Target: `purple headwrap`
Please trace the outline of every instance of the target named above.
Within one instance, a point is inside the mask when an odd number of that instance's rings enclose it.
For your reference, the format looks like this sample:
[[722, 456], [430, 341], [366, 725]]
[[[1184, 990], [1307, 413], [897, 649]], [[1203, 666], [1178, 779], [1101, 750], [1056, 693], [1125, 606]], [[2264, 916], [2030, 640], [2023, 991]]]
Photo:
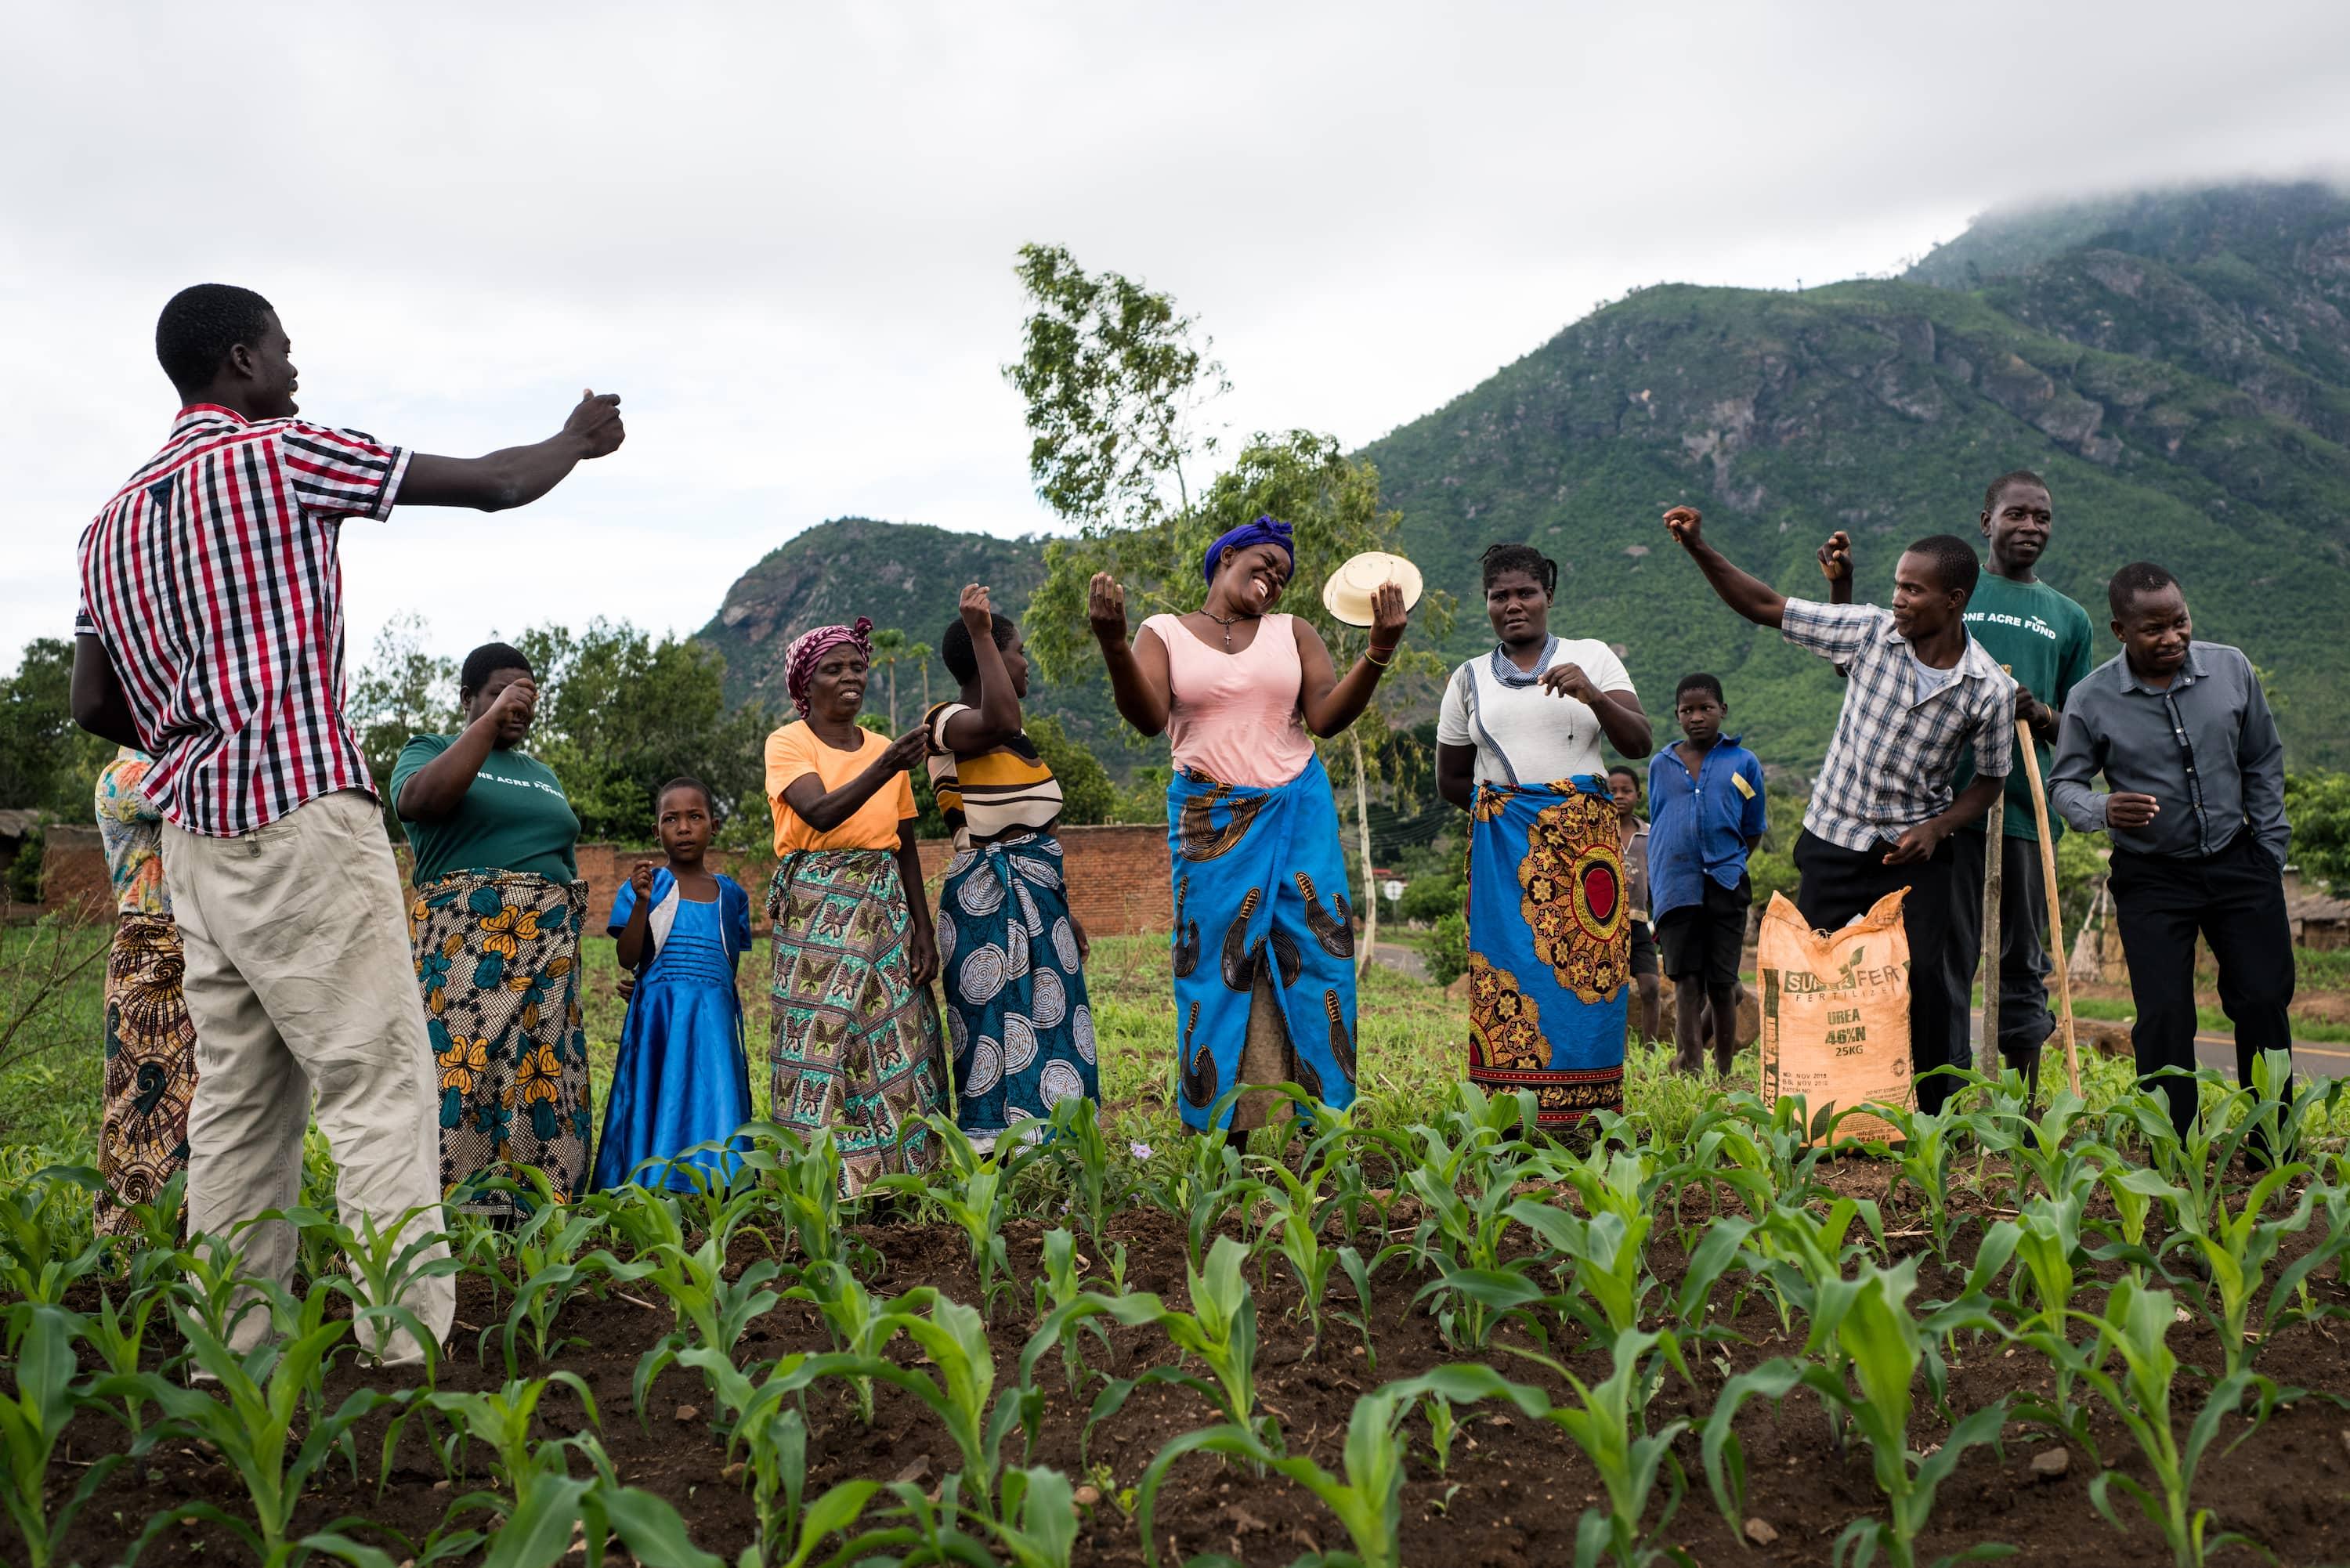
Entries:
[[1293, 526], [1266, 514], [1222, 535], [1208, 548], [1202, 563], [1203, 577], [1212, 586], [1219, 560], [1226, 548], [1242, 548], [1263, 544], [1274, 544], [1290, 557], [1294, 571], [1295, 551], [1292, 541]]
[[806, 718], [809, 711], [807, 693], [810, 680], [822, 655], [839, 644], [852, 644], [870, 659], [872, 623], [868, 618], [859, 617], [853, 626], [837, 624], [812, 628], [793, 641], [785, 656], [786, 690], [801, 718]]

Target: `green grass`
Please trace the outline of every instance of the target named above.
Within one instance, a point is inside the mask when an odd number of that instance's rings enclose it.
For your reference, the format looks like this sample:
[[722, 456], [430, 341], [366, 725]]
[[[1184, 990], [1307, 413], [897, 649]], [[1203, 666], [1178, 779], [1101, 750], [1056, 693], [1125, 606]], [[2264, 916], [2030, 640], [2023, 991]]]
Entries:
[[[2291, 1019], [2294, 1038], [2318, 1044], [2350, 1043], [2350, 1025], [2296, 1015]], [[2137, 1012], [2133, 1002], [2115, 999], [2076, 998], [2072, 1006], [2076, 1016], [2105, 1021], [2133, 1022]], [[2220, 1009], [2210, 1006], [2198, 1006], [2199, 1029], [2203, 1033], [2229, 1034], [2234, 1027]]]
[[[1099, 1041], [1105, 1120], [1145, 1164], [1180, 1158], [1180, 1122], [1173, 1093], [1173, 1009], [1162, 936], [1104, 939], [1094, 945], [1087, 973]], [[103, 1086], [101, 971], [93, 964], [38, 1022], [54, 1048], [0, 1066], [0, 1140], [6, 1169], [19, 1173], [52, 1163], [95, 1163]], [[1403, 1127], [1428, 1118], [1464, 1073], [1468, 1028], [1466, 1003], [1427, 983], [1375, 964], [1362, 973], [1358, 1017], [1358, 1117], [1375, 1126]], [[1669, 1044], [1634, 1048], [1627, 1054], [1627, 1109], [1664, 1137], [1677, 1137], [1726, 1081], [1698, 1081], [1673, 1073]], [[592, 939], [587, 946], [585, 1012], [595, 1104], [600, 1107], [608, 1091], [623, 1015], [612, 942]], [[754, 1113], [764, 1117], [769, 1106], [768, 944], [762, 939], [743, 963]], [[52, 937], [17, 927], [0, 933], [0, 1018], [10, 1016], [28, 978], [27, 954], [47, 956]], [[2131, 1093], [2134, 1075], [2127, 1062], [2091, 1054], [2084, 1058], [2084, 1093], [2095, 1108]], [[95, 928], [65, 933], [67, 961], [103, 945], [106, 932]], [[1756, 1056], [1751, 1050], [1738, 1058], [1726, 1086], [1751, 1089], [1759, 1078]], [[2085, 1018], [2127, 1017], [2128, 1004], [2081, 998], [2075, 1008]], [[2307, 1039], [2343, 1039], [2350, 1033], [2337, 1025], [2295, 1023]], [[312, 1133], [311, 1163], [324, 1170], [327, 1156]]]

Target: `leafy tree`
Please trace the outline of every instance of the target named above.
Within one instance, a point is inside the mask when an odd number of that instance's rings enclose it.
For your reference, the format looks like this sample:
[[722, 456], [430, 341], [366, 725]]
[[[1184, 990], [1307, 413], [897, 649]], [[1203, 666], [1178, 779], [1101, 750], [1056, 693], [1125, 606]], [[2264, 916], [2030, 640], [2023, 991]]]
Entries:
[[412, 735], [453, 732], [460, 717], [457, 697], [458, 668], [454, 659], [426, 653], [423, 639], [430, 623], [412, 612], [392, 617], [379, 632], [369, 660], [351, 686], [348, 707], [385, 810], [388, 829], [396, 844], [403, 840], [390, 794], [390, 780], [399, 754]]
[[[1255, 436], [1194, 501], [1183, 467], [1188, 457], [1214, 449], [1188, 430], [1206, 380], [1219, 392], [1227, 385], [1172, 301], [1114, 273], [1087, 275], [1062, 248], [1025, 246], [1017, 272], [1032, 303], [1021, 361], [1004, 372], [1025, 401], [1037, 494], [1079, 531], [1045, 547], [1045, 577], [1029, 601], [1025, 625], [1031, 659], [1046, 677], [1066, 681], [1095, 670], [1086, 609], [1089, 580], [1097, 570], [1114, 573], [1139, 613], [1188, 611], [1201, 599], [1200, 560], [1216, 536], [1266, 514], [1293, 525], [1296, 569], [1282, 607], [1315, 626], [1342, 670], [1366, 647], [1368, 631], [1338, 624], [1322, 606], [1316, 587], [1339, 563], [1362, 551], [1394, 547], [1401, 514], [1380, 507], [1378, 470], [1344, 455], [1335, 437], [1302, 430]], [[1357, 833], [1349, 851], [1361, 888], [1370, 882], [1364, 807], [1370, 782], [1396, 754], [1385, 712], [1376, 700], [1338, 744], [1323, 748], [1336, 787], [1356, 786]], [[1382, 695], [1389, 702], [1430, 694], [1445, 667], [1432, 649], [1451, 625], [1451, 596], [1432, 592], [1418, 608], [1418, 641], [1408, 645]]]
[[[1212, 343], [1192, 343], [1193, 320], [1177, 314], [1172, 298], [1115, 273], [1086, 274], [1064, 247], [1029, 244], [1021, 249], [1015, 273], [1035, 307], [1024, 325], [1022, 359], [1003, 373], [1025, 403], [1032, 437], [1030, 469], [1040, 496], [1057, 514], [1087, 525], [1144, 527], [1168, 515], [1166, 487], [1175, 488], [1175, 516], [1191, 510], [1182, 462], [1195, 450], [1188, 421], [1202, 401], [1229, 389], [1221, 366], [1206, 355]], [[1201, 454], [1213, 452], [1215, 441], [1206, 437], [1196, 443]]]
[[532, 752], [556, 772], [582, 822], [583, 838], [641, 844], [652, 840], [652, 793], [673, 776], [692, 775], [708, 784], [722, 822], [764, 793], [764, 740], [774, 723], [758, 705], [729, 712], [723, 697], [723, 664], [718, 655], [691, 639], [651, 637], [626, 622], [613, 623], [598, 618], [577, 636], [561, 625], [533, 628], [516, 641], [537, 672], [541, 696], [530, 745]]
[[1069, 737], [1058, 721], [1044, 714], [1024, 719], [1024, 732], [1061, 785], [1064, 802], [1063, 821], [1071, 825], [1094, 825], [1118, 820], [1118, 792], [1106, 769], [1089, 750]]
[[2350, 774], [2329, 770], [2308, 770], [2287, 774], [2284, 802], [2293, 832], [2293, 852], [2296, 864], [2312, 877], [2323, 880], [2336, 896], [2350, 894]]
[[78, 822], [90, 819], [95, 776], [115, 750], [111, 743], [81, 731], [71, 720], [69, 696], [73, 649], [69, 639], [42, 638], [26, 644], [16, 674], [0, 680], [0, 806], [42, 810]]
[[913, 641], [903, 649], [903, 657], [920, 671], [922, 682], [922, 710], [926, 714], [933, 704], [931, 682], [931, 661], [936, 651], [928, 642]]
[[887, 722], [892, 733], [898, 732], [899, 714], [897, 693], [897, 666], [899, 659], [910, 654], [909, 638], [901, 629], [890, 628], [875, 630], [871, 635], [873, 664], [883, 667], [887, 673]]
[[1399, 918], [1411, 922], [1435, 922], [1449, 915], [1461, 915], [1466, 892], [1465, 882], [1457, 876], [1420, 876], [1409, 881], [1396, 910]]

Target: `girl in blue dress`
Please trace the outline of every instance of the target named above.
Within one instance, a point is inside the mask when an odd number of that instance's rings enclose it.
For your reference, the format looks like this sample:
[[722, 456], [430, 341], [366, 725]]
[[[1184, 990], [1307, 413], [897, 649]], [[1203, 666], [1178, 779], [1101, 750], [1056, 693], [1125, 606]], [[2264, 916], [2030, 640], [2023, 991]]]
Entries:
[[[639, 1172], [643, 1161], [671, 1161], [694, 1146], [725, 1141], [753, 1115], [735, 971], [751, 940], [749, 896], [738, 883], [703, 866], [714, 822], [708, 790], [697, 780], [680, 778], [663, 787], [657, 801], [658, 829], [668, 864], [641, 863], [616, 896], [608, 929], [618, 942], [618, 961], [635, 975], [594, 1172], [594, 1189], [608, 1190], [630, 1180], [690, 1189], [689, 1174], [659, 1163]], [[715, 1180], [731, 1175], [735, 1161], [706, 1149], [689, 1158]]]

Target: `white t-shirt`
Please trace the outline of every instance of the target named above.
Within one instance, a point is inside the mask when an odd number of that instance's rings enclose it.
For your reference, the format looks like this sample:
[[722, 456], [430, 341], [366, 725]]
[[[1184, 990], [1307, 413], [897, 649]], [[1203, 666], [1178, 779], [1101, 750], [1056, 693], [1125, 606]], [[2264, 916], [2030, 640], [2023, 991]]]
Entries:
[[[1497, 784], [1545, 783], [1580, 775], [1605, 774], [1604, 732], [1591, 706], [1571, 697], [1554, 696], [1538, 683], [1521, 686], [1507, 684], [1493, 671], [1496, 654], [1489, 650], [1462, 664], [1447, 682], [1438, 721], [1439, 743], [1476, 746], [1475, 779]], [[1577, 663], [1601, 691], [1634, 691], [1627, 671], [1611, 648], [1602, 640], [1552, 639], [1534, 674], [1561, 663]]]

